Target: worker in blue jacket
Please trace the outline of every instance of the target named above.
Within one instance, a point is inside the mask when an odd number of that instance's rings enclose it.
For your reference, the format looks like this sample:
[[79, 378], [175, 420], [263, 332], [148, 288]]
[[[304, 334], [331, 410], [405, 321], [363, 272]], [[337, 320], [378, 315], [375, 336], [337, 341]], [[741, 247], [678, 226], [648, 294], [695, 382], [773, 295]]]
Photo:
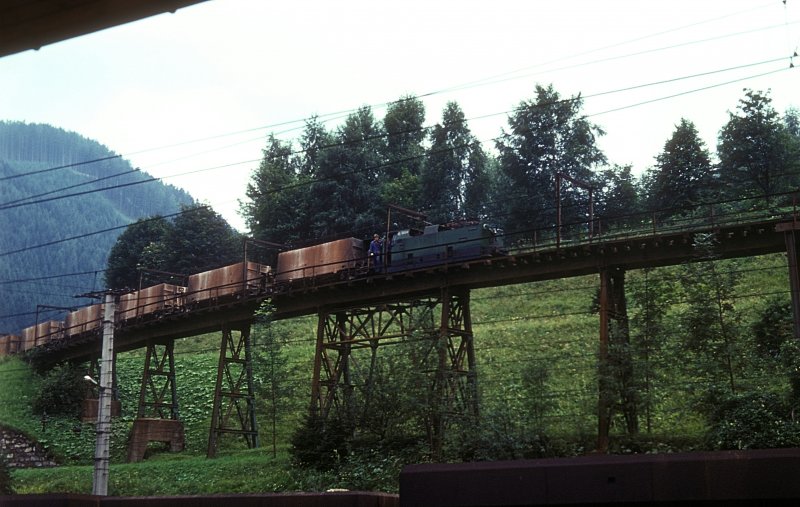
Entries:
[[376, 272], [382, 271], [382, 242], [378, 234], [374, 234], [373, 239], [369, 246], [369, 255], [371, 259], [373, 267]]

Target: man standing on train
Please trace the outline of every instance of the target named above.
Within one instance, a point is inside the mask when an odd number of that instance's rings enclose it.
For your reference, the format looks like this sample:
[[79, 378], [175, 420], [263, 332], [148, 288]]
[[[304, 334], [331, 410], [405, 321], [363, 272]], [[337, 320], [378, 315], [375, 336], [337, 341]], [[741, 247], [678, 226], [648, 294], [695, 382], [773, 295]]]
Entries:
[[369, 255], [372, 261], [375, 272], [382, 272], [382, 243], [379, 234], [375, 233], [369, 247]]

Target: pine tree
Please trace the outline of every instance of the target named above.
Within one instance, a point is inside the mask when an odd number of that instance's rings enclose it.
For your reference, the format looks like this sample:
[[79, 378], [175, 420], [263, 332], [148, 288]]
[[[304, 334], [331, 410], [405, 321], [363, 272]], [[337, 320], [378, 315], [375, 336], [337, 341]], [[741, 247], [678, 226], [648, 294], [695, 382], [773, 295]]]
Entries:
[[279, 243], [290, 243], [298, 239], [308, 237], [309, 212], [307, 207], [306, 190], [300, 183], [303, 179], [298, 175], [297, 162], [293, 157], [291, 143], [283, 142], [270, 133], [260, 166], [254, 172], [245, 192], [248, 200], [241, 204], [240, 213], [245, 219], [251, 234], [257, 239]]
[[694, 124], [683, 117], [668, 141], [665, 142], [663, 150], [656, 158], [656, 167], [652, 169], [651, 184], [648, 190], [648, 203], [653, 210], [663, 210], [667, 216], [685, 212], [687, 208], [697, 205], [711, 192], [712, 178], [712, 167], [708, 152]]
[[789, 131], [773, 107], [768, 93], [746, 89], [744, 98], [740, 100], [737, 114], [729, 113], [729, 120], [720, 131], [717, 150], [720, 161], [720, 179], [728, 196], [735, 198], [746, 196], [769, 195], [785, 190], [792, 189], [798, 177], [790, 174], [790, 169], [795, 162], [791, 160], [792, 148], [792, 138]]
[[487, 157], [479, 143], [472, 134], [466, 122], [465, 115], [456, 102], [449, 102], [443, 111], [442, 122], [434, 126], [430, 136], [431, 144], [420, 178], [421, 186], [421, 198], [424, 209], [429, 210], [429, 220], [435, 222], [446, 222], [459, 219], [480, 217], [485, 215], [483, 204], [489, 185], [486, 169]]

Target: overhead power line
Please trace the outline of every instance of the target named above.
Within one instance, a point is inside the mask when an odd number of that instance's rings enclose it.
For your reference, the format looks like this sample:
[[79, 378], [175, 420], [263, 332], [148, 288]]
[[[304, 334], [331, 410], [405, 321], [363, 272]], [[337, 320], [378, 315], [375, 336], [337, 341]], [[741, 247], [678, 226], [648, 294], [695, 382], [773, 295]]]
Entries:
[[72, 163], [29, 172], [16, 174], [3, 177], [0, 177], [0, 181], [5, 181], [22, 177], [40, 174], [48, 172], [90, 164], [119, 158], [123, 155], [112, 155], [104, 157]]
[[[531, 75], [508, 77], [523, 71], [536, 68], [613, 48], [630, 44], [665, 34], [704, 24], [710, 23], [770, 6], [772, 2], [763, 5], [713, 18], [703, 20], [660, 32], [597, 48], [578, 54], [562, 57], [539, 64], [458, 85], [439, 89], [398, 100], [373, 104], [367, 107], [374, 108], [384, 107], [409, 99], [418, 99], [448, 93], [453, 91], [488, 85], [511, 79], [520, 79]], [[173, 148], [246, 133], [266, 130], [278, 127], [301, 124], [314, 118], [324, 118], [326, 122], [341, 118], [356, 111], [361, 108], [352, 108], [344, 110], [279, 122], [262, 126], [238, 130], [175, 143], [133, 151], [122, 155], [117, 155], [25, 173], [0, 178], [0, 181], [81, 165], [89, 164], [105, 160]], [[741, 32], [724, 34], [719, 36], [697, 40], [631, 53], [545, 70], [549, 72], [563, 70], [637, 56], [648, 53], [673, 49], [684, 46], [698, 44], [776, 28], [785, 28], [800, 21], [790, 21], [785, 18], [783, 23], [758, 28]]]
[[[87, 182], [0, 204], [0, 210], [9, 209], [79, 196], [173, 178], [245, 164], [260, 162], [261, 158], [209, 167], [161, 177], [153, 177], [143, 180], [35, 200], [34, 199], [72, 188], [90, 184], [139, 171], [139, 168]], [[654, 86], [686, 80], [748, 68], [786, 60], [785, 56], [711, 71], [635, 85], [627, 87], [595, 93], [583, 96], [562, 99], [557, 102], [568, 102], [580, 99], [586, 99], [629, 91]], [[789, 67], [784, 67], [772, 71], [748, 76], [645, 101], [587, 115], [586, 117], [596, 116], [668, 99], [772, 74], [789, 69]], [[322, 179], [317, 179], [296, 184], [287, 188], [307, 185], [357, 172], [373, 170], [426, 157], [426, 154], [358, 170], [344, 173]], [[397, 133], [384, 133], [360, 139], [352, 143], [358, 143], [431, 129], [431, 125]], [[480, 118], [514, 113], [515, 109], [481, 116]], [[317, 148], [322, 150], [334, 147], [341, 147], [342, 143], [335, 143]], [[296, 150], [291, 153], [297, 155], [305, 152], [305, 150]], [[493, 138], [489, 141], [495, 141], [499, 138]], [[481, 140], [482, 145], [488, 140]], [[464, 121], [474, 120], [474, 117]]]
[[[18, 249], [4, 252], [0, 252], [0, 257], [3, 257], [50, 246], [52, 246], [74, 240], [83, 239], [96, 235], [123, 229], [127, 228], [131, 224], [127, 224], [98, 230], [44, 243], [35, 245], [28, 246]], [[139, 220], [139, 222], [145, 222], [178, 216], [187, 213], [195, 212], [201, 209], [210, 209], [209, 206], [202, 205], [176, 213], [145, 219]]]

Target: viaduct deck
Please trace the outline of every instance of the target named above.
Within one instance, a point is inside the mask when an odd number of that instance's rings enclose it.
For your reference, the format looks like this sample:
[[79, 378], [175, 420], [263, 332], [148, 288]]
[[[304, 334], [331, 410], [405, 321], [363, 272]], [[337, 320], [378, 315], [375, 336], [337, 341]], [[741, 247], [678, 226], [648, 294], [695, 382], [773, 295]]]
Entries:
[[[233, 326], [246, 324], [252, 321], [256, 310], [264, 300], [270, 298], [276, 310], [274, 319], [284, 319], [317, 313], [321, 310], [375, 305], [436, 295], [444, 288], [457, 289], [473, 289], [587, 275], [611, 268], [634, 269], [672, 265], [704, 259], [702, 252], [697, 246], [699, 238], [713, 238], [713, 258], [745, 257], [787, 251], [786, 234], [799, 228], [796, 221], [782, 217], [757, 221], [731, 223], [631, 234], [607, 235], [583, 241], [516, 248], [508, 255], [466, 262], [448, 264], [391, 275], [379, 275], [356, 279], [319, 281], [286, 287], [277, 292], [217, 301], [213, 306], [201, 307], [147, 321], [119, 327], [115, 334], [116, 351], [132, 350], [144, 346], [148, 340], [154, 340], [187, 337], [220, 330], [223, 323]], [[40, 353], [49, 361], [96, 358], [100, 349], [100, 338], [97, 333], [48, 344]]]

